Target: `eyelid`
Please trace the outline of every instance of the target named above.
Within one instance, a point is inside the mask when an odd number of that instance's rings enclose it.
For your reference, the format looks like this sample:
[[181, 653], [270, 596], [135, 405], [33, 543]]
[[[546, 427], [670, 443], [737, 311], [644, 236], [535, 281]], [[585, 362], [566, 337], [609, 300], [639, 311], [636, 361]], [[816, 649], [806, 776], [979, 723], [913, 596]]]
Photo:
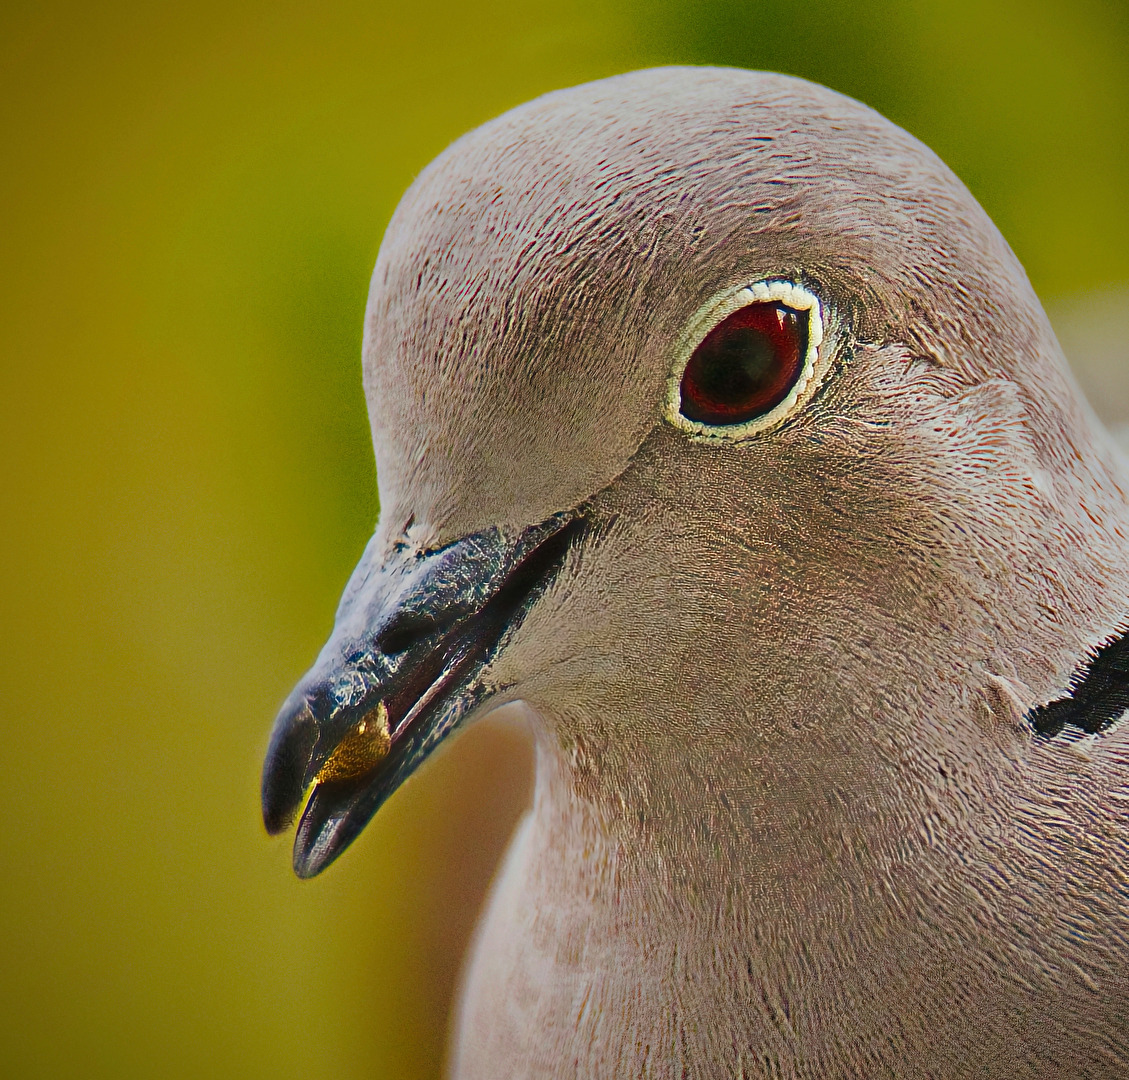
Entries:
[[[677, 343], [674, 367], [668, 379], [663, 411], [666, 421], [696, 439], [731, 442], [744, 440], [776, 427], [806, 403], [814, 393], [826, 372], [827, 364], [823, 359], [824, 326], [821, 302], [817, 296], [805, 287], [786, 279], [772, 278], [728, 290], [702, 307], [688, 323]], [[745, 423], [729, 425], [711, 425], [688, 419], [681, 413], [681, 383], [687, 365], [696, 348], [711, 330], [735, 312], [751, 303], [777, 302], [808, 315], [807, 348], [801, 373], [787, 396], [769, 412]]]

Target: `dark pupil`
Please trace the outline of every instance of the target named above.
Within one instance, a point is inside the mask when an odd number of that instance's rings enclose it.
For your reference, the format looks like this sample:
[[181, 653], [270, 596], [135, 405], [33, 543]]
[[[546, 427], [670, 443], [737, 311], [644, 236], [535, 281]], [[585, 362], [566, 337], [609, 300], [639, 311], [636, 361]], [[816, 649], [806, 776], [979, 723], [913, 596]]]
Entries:
[[749, 328], [738, 328], [729, 333], [701, 356], [697, 380], [700, 392], [709, 398], [721, 401], [742, 401], [761, 392], [772, 377], [775, 358], [771, 342], [762, 334]]
[[716, 425], [744, 423], [768, 412], [786, 397], [801, 373], [806, 351], [805, 313], [774, 303], [756, 303], [740, 309], [725, 319], [702, 340], [689, 361], [681, 383], [681, 413], [689, 419], [701, 423]]

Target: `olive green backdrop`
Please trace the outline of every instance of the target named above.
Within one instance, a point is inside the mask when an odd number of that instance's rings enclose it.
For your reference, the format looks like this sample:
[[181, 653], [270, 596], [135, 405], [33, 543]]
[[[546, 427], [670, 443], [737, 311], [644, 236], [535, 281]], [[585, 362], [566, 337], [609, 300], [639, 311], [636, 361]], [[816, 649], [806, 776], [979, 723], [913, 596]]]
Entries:
[[964, 177], [1004, 230], [1044, 297], [1056, 299], [1129, 281], [1129, 20], [1125, 2], [1000, 0], [767, 3], [498, 3], [18, 3], [0, 11], [0, 443], [2, 870], [0, 881], [0, 1070], [13, 1077], [436, 1077], [441, 1064], [450, 996], [475, 909], [524, 794], [524, 749], [511, 738], [473, 731], [400, 792], [353, 850], [324, 877], [301, 885], [289, 874], [289, 839], [267, 840], [257, 820], [258, 766], [273, 713], [329, 632], [336, 599], [378, 513], [357, 355], [367, 280], [383, 228], [403, 188], [451, 138], [501, 111], [546, 90], [657, 62], [720, 62], [802, 73], [869, 101], [931, 144]]

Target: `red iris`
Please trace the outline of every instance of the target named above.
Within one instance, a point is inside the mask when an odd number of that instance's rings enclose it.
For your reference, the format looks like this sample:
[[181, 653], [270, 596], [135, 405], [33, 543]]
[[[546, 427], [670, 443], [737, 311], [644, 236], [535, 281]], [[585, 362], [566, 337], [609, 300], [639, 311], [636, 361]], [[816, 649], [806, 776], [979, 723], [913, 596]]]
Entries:
[[681, 414], [689, 420], [711, 425], [732, 425], [748, 422], [769, 412], [784, 400], [802, 373], [807, 349], [807, 313], [772, 302], [751, 303], [731, 314], [708, 333], [692, 354], [681, 380]]

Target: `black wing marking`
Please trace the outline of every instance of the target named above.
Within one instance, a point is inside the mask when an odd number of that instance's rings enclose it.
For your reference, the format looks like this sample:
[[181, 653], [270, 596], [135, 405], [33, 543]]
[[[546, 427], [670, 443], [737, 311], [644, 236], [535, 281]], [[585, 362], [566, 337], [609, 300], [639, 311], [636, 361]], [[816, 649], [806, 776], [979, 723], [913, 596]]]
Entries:
[[1097, 648], [1091, 658], [1071, 676], [1069, 690], [1065, 696], [1030, 709], [1025, 717], [1040, 736], [1055, 737], [1070, 725], [1088, 734], [1103, 732], [1129, 708], [1129, 634], [1122, 632]]

